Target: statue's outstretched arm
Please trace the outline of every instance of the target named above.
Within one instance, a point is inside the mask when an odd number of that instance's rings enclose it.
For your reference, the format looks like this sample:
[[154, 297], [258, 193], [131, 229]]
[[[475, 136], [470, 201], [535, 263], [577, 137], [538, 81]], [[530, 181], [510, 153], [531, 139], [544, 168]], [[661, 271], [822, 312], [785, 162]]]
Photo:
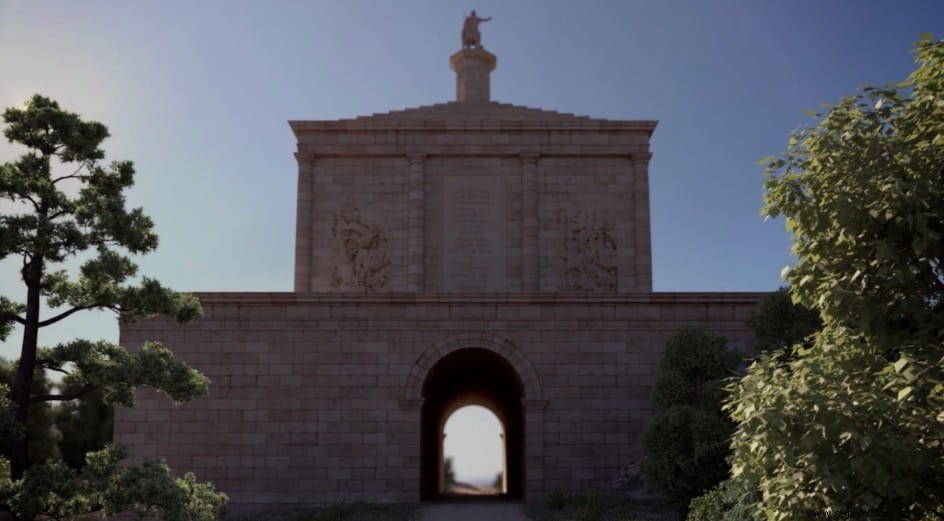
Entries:
[[493, 18], [491, 17], [486, 17], [488, 18], [483, 18], [482, 20], [483, 22], [487, 22], [491, 20]]

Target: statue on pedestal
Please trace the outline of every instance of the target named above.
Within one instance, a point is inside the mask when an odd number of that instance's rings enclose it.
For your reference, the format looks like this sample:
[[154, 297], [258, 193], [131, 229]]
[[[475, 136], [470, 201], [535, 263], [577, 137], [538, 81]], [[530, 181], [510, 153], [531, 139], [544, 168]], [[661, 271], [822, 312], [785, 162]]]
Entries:
[[480, 23], [488, 22], [493, 18], [489, 17], [485, 18], [480, 18], [476, 15], [476, 11], [472, 10], [469, 16], [465, 18], [463, 25], [461, 36], [463, 49], [483, 48], [481, 44], [481, 35], [478, 27]]

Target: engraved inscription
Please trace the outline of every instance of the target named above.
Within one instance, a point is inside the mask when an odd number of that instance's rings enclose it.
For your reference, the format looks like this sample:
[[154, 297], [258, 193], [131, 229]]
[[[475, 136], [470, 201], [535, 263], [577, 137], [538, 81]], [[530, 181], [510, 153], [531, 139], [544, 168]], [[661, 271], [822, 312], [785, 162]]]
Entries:
[[504, 187], [501, 179], [466, 176], [460, 177], [452, 176], [443, 178], [444, 195], [443, 204], [443, 290], [448, 291], [505, 291], [506, 276]]

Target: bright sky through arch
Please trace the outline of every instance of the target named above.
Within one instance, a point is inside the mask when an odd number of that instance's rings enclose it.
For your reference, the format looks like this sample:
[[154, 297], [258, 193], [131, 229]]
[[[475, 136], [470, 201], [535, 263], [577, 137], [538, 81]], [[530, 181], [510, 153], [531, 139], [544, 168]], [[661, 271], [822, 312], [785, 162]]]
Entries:
[[448, 457], [452, 456], [457, 481], [480, 485], [491, 485], [495, 477], [503, 469], [503, 430], [500, 422], [493, 412], [482, 406], [472, 405], [457, 409], [447, 420], [445, 425], [444, 456]]

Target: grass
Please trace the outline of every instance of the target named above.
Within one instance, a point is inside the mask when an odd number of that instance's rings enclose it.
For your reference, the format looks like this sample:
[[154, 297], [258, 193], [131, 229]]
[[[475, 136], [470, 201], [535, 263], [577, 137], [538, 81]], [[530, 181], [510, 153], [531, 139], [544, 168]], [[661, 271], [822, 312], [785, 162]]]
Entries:
[[643, 504], [634, 504], [624, 496], [607, 491], [589, 491], [581, 493], [568, 493], [557, 491], [546, 495], [543, 502], [530, 503], [525, 506], [525, 514], [534, 521], [677, 521], [677, 516], [668, 508], [663, 505]]
[[[592, 490], [579, 493], [554, 492], [546, 495], [543, 501], [525, 504], [525, 514], [533, 521], [680, 521], [672, 510], [663, 504], [635, 504], [626, 497], [613, 492]], [[225, 518], [227, 521], [418, 521], [420, 512], [418, 504], [378, 504], [358, 502], [342, 502], [309, 509], [285, 509]]]
[[255, 513], [236, 517], [227, 517], [226, 521], [416, 521], [419, 516], [419, 505], [413, 504], [378, 504], [358, 502], [342, 502], [315, 508], [297, 509], [286, 509]]

